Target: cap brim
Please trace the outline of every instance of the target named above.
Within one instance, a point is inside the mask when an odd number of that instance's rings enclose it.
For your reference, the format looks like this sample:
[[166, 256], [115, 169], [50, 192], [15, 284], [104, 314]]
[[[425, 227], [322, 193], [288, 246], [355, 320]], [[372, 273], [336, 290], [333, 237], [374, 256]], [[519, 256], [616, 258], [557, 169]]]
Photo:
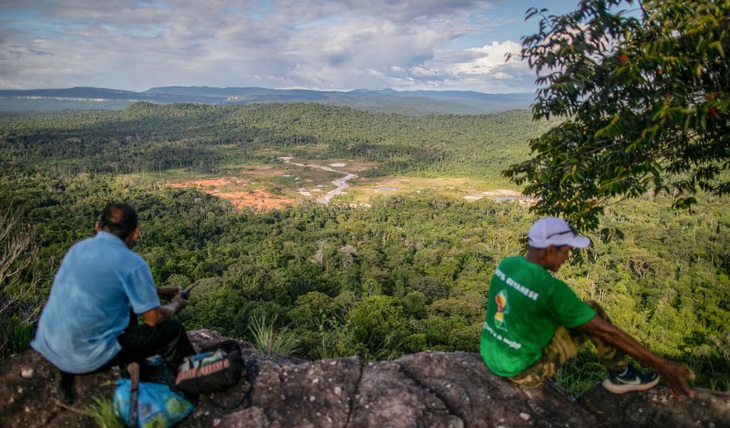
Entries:
[[565, 240], [566, 242], [562, 245], [568, 245], [574, 248], [578, 248], [582, 249], [587, 247], [591, 244], [591, 240], [589, 238], [582, 236], [575, 236], [569, 238]]

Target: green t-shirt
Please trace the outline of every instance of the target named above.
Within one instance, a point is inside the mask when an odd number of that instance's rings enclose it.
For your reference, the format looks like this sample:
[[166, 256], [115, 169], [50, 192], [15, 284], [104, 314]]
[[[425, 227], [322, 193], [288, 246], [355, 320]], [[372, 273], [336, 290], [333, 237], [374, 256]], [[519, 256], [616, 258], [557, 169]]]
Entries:
[[550, 342], [559, 324], [570, 329], [581, 325], [592, 319], [596, 314], [595, 310], [579, 299], [566, 283], [557, 279], [542, 266], [528, 262], [521, 256], [508, 258], [502, 261], [491, 279], [486, 314], [480, 344], [480, 354], [491, 371], [506, 378], [516, 375], [531, 365], [541, 357], [542, 348]]

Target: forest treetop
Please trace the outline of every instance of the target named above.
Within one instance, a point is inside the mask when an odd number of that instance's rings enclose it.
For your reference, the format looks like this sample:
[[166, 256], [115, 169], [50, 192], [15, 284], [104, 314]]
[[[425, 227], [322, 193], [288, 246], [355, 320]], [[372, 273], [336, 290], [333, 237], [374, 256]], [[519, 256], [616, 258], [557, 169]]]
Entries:
[[[333, 358], [356, 354], [368, 359], [387, 358], [425, 350], [474, 351], [483, 322], [488, 283], [497, 261], [522, 251], [521, 238], [535, 219], [521, 203], [443, 197], [432, 190], [374, 198], [369, 208], [336, 202], [327, 206], [312, 202], [262, 213], [234, 209], [227, 201], [196, 188], [169, 187], [165, 182], [183, 171], [210, 176], [236, 174], [252, 165], [269, 164], [284, 154], [312, 160], [338, 159], [379, 165], [367, 179], [385, 177], [493, 177], [507, 165], [526, 158], [525, 141], [544, 132], [550, 122], [532, 123], [529, 111], [515, 111], [496, 115], [406, 117], [312, 104], [275, 104], [250, 106], [158, 105], [140, 103], [120, 112], [95, 112], [0, 118], [0, 207], [16, 209], [34, 244], [18, 262], [33, 260], [32, 266], [11, 282], [0, 279], [0, 301], [14, 303], [0, 309], [0, 356], [26, 349], [33, 332], [33, 320], [46, 297], [53, 271], [71, 244], [92, 234], [94, 220], [108, 201], [126, 201], [137, 208], [144, 235], [136, 249], [150, 265], [156, 284], [191, 287], [195, 297], [180, 318], [189, 329], [210, 328], [235, 338], [256, 341], [249, 325], [272, 325], [280, 332], [287, 329], [298, 338], [302, 358]], [[726, 201], [709, 195], [705, 209], [693, 216], [671, 212], [664, 196], [654, 198], [641, 198], [608, 208], [601, 221], [608, 227], [619, 227], [626, 233], [623, 241], [605, 241], [596, 235], [584, 263], [563, 267], [560, 274], [582, 297], [598, 301], [615, 317], [613, 321], [659, 353], [689, 364], [698, 375], [698, 384], [728, 389], [729, 319], [730, 216]], [[276, 182], [278, 187], [295, 186], [293, 178]]]
[[540, 32], [524, 38], [520, 57], [527, 60], [537, 75], [536, 83], [540, 86], [532, 110], [535, 121], [555, 117], [566, 119], [561, 125], [530, 141], [533, 158], [509, 167], [503, 174], [519, 184], [527, 184], [523, 192], [539, 197], [537, 213], [565, 215], [581, 228], [596, 229], [606, 200], [616, 197], [637, 197], [648, 192], [665, 192], [673, 197], [673, 207], [689, 208], [697, 202], [694, 196], [698, 189], [717, 195], [730, 193], [727, 171], [730, 164], [729, 74], [726, 54], [730, 48], [730, 2], [702, 0], [582, 0], [575, 11], [562, 16], [546, 15], [547, 9], [529, 9], [526, 18], [540, 17]]

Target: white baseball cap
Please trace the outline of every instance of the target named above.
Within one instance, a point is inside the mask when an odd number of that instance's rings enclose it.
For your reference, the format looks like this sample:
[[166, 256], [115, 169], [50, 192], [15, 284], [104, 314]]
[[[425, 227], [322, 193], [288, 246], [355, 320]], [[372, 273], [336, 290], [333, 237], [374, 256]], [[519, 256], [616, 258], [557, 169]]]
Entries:
[[537, 221], [531, 228], [528, 234], [528, 239], [530, 247], [537, 248], [546, 248], [550, 246], [561, 246], [568, 245], [574, 248], [585, 248], [589, 246], [591, 242], [589, 238], [579, 235], [572, 226], [570, 226], [563, 218], [548, 217]]

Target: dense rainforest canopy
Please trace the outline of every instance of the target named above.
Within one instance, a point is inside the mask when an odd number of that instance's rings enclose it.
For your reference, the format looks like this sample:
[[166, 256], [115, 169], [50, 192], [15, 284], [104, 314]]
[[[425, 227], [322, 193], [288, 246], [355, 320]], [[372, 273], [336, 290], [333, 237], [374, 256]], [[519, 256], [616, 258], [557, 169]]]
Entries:
[[[387, 358], [428, 349], [477, 351], [490, 275], [501, 258], [523, 252], [523, 237], [535, 217], [523, 203], [449, 198], [429, 190], [373, 199], [370, 207], [352, 207], [335, 199], [328, 207], [311, 201], [268, 213], [236, 209], [226, 201], [194, 189], [168, 187], [167, 179], [184, 169], [193, 174], [215, 176], [247, 164], [275, 163], [280, 155], [367, 161], [379, 165], [364, 175], [465, 176], [499, 183], [499, 173], [506, 165], [528, 159], [527, 141], [549, 128], [534, 125], [527, 111], [482, 116], [440, 116], [418, 117], [378, 114], [312, 104], [224, 107], [189, 105], [159, 106], [142, 103], [120, 112], [87, 112], [1, 117], [0, 122], [0, 227], [17, 237], [2, 242], [21, 242], [22, 252], [12, 261], [18, 272], [0, 271], [0, 329], [3, 354], [24, 349], [60, 258], [72, 243], [92, 235], [94, 221], [108, 201], [127, 201], [141, 214], [142, 240], [135, 249], [150, 263], [157, 285], [180, 285], [191, 289], [191, 305], [179, 315], [188, 328], [211, 328], [231, 336], [256, 341], [256, 327], [270, 327], [289, 338], [287, 351], [304, 358], [336, 357], [357, 354], [365, 358]], [[688, 364], [699, 374], [699, 384], [722, 389], [730, 387], [730, 211], [726, 200], [707, 194], [695, 214], [673, 210], [663, 197], [637, 199], [606, 207], [601, 226], [621, 228], [624, 239], [607, 240], [601, 233], [592, 234], [594, 245], [560, 273], [582, 298], [599, 300], [616, 323], [658, 353]], [[603, 371], [588, 350], [578, 377], [563, 380], [577, 388], [603, 376]]]
[[379, 167], [368, 172], [370, 176], [416, 172], [476, 177], [505, 182], [500, 176], [500, 166], [523, 159], [527, 152], [524, 141], [550, 128], [550, 122], [525, 126], [530, 112], [516, 111], [493, 115], [471, 116], [413, 116], [367, 113], [349, 108], [312, 104], [265, 104], [242, 107], [181, 104], [164, 106], [140, 102], [121, 112], [94, 111], [86, 113], [38, 114], [31, 119], [25, 116], [6, 116], [0, 126], [0, 166], [30, 173], [55, 168], [71, 173], [123, 173], [158, 172], [176, 168], [191, 167], [204, 172], [220, 172], [224, 165], [251, 163], [273, 163], [280, 154], [307, 158], [343, 158], [378, 162]]

